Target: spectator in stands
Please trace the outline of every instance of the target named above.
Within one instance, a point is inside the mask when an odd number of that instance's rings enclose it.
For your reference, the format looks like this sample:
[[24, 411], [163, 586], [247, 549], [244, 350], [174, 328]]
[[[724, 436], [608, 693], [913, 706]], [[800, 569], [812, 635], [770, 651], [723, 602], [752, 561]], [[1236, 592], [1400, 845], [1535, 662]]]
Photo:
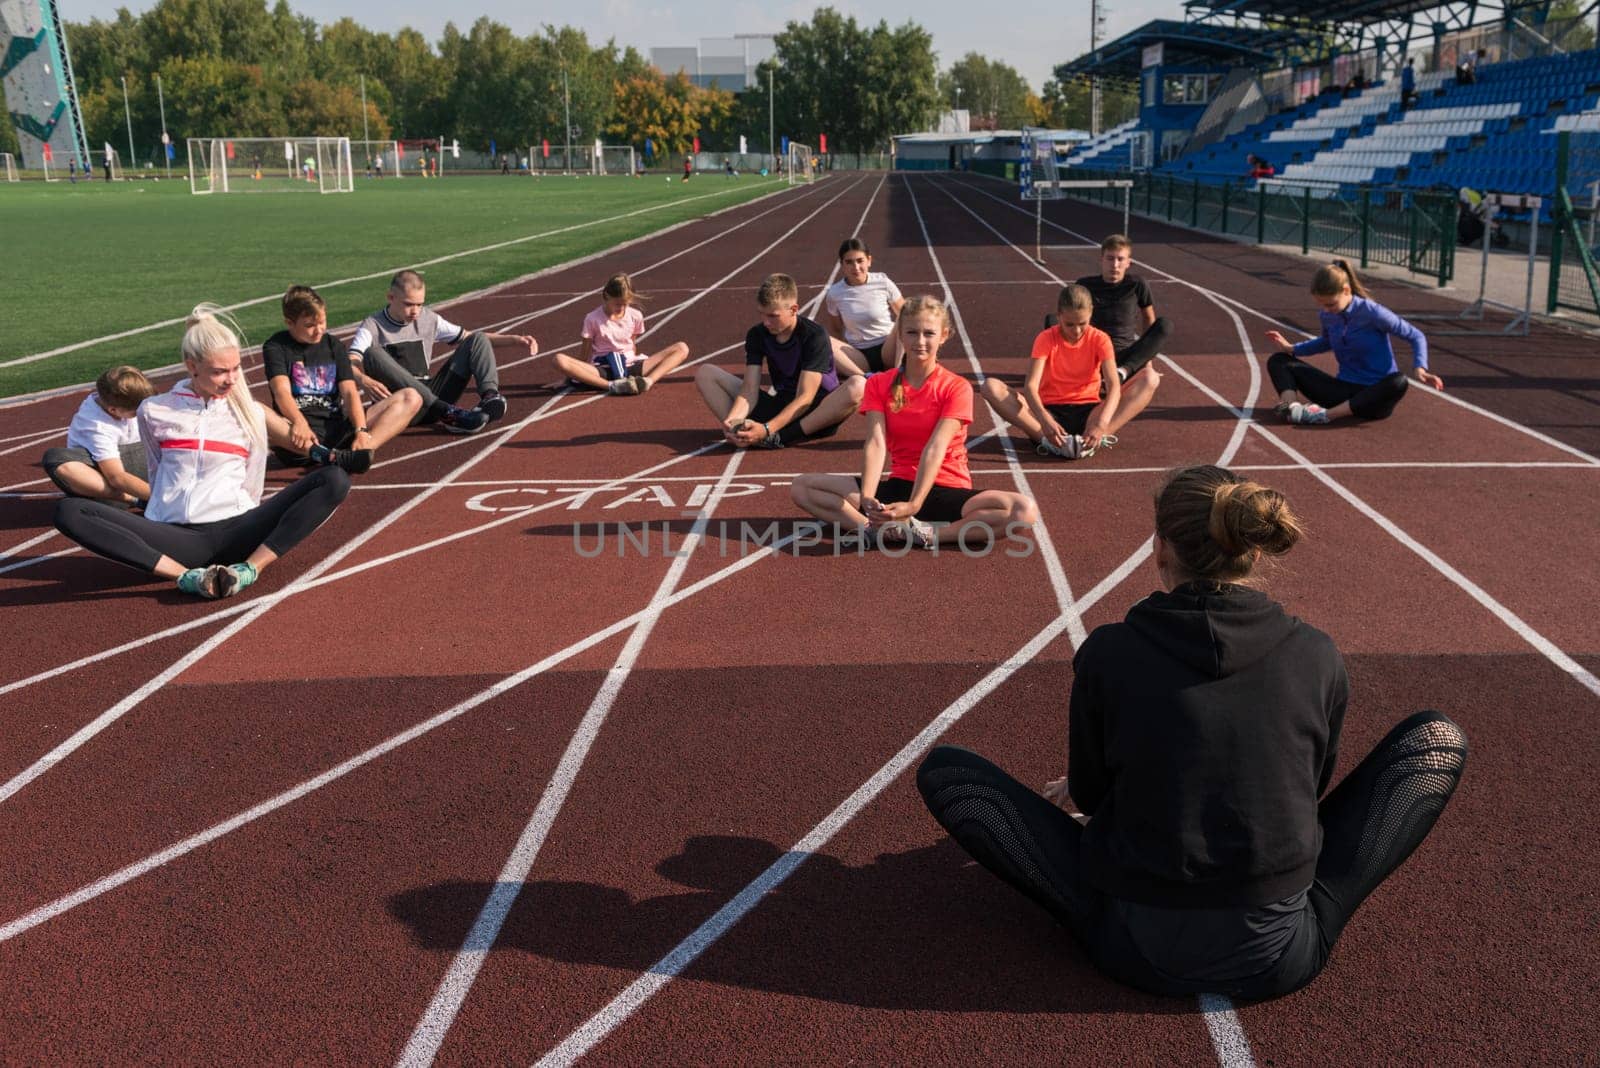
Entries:
[[1256, 588], [1259, 560], [1291, 551], [1302, 536], [1302, 524], [1279, 492], [1206, 464], [1171, 473], [1155, 499], [1154, 557], [1161, 589], [1135, 603], [1122, 621], [1096, 628], [1075, 656], [1068, 718], [1067, 773], [1036, 793], [972, 751], [950, 746], [934, 748], [917, 772], [917, 787], [934, 817], [977, 862], [1039, 905], [1073, 934], [1098, 968], [1119, 981], [1165, 997], [1217, 993], [1249, 1001], [1280, 996], [1305, 986], [1323, 970], [1341, 933], [1360, 906], [1423, 842], [1460, 783], [1469, 747], [1461, 729], [1441, 712], [1420, 711], [1399, 722], [1331, 792], [1349, 695], [1347, 672], [1334, 642]]
[[[1268, 358], [1267, 370], [1273, 386], [1279, 393], [1278, 414], [1293, 424], [1316, 425], [1347, 417], [1365, 421], [1386, 419], [1406, 394], [1409, 382], [1397, 365], [1390, 336], [1399, 336], [1409, 343], [1416, 381], [1440, 391], [1445, 387], [1441, 378], [1428, 370], [1428, 348], [1425, 335], [1413, 325], [1372, 299], [1347, 261], [1339, 259], [1317, 270], [1310, 289], [1319, 306], [1320, 335], [1292, 345], [1280, 331], [1266, 331], [1266, 337], [1283, 350]], [[1335, 377], [1303, 361], [1301, 357], [1332, 350], [1339, 370]]]
[[147, 452], [150, 494], [142, 517], [106, 501], [69, 498], [57, 504], [55, 526], [64, 536], [98, 555], [172, 581], [183, 592], [207, 598], [231, 597], [256, 582], [258, 574], [322, 525], [344, 499], [350, 488], [349, 474], [337, 466], [323, 466], [262, 501], [268, 445], [288, 446], [291, 442], [289, 421], [252, 399], [240, 365], [240, 340], [213, 305], [201, 305], [191, 314], [180, 350], [190, 377], [179, 381], [170, 392], [147, 398], [138, 407], [139, 436]]
[[41, 461], [47, 476], [66, 496], [108, 500], [138, 506], [149, 497], [147, 452], [141, 441], [135, 416], [139, 405], [156, 391], [144, 374], [128, 364], [108, 369], [97, 378], [95, 391], [85, 398], [69, 424], [66, 447], [47, 449]]
[[1257, 179], [1275, 176], [1275, 169], [1269, 161], [1253, 153], [1247, 156], [1248, 176]]
[[[359, 385], [379, 400], [398, 390], [413, 388], [422, 396], [422, 406], [415, 423], [437, 423], [454, 434], [478, 433], [490, 422], [504, 417], [508, 404], [498, 390], [498, 375], [492, 343], [498, 340], [524, 346], [530, 356], [539, 351], [534, 336], [469, 331], [446, 320], [425, 305], [425, 282], [417, 271], [403, 269], [392, 278], [386, 307], [364, 320], [351, 341], [349, 353]], [[435, 344], [455, 345], [454, 351], [435, 374], [428, 371]], [[479, 404], [471, 410], [455, 405], [471, 381], [479, 391]]]
[[1403, 109], [1412, 107], [1416, 99], [1416, 78], [1414, 66], [1414, 59], [1408, 58], [1404, 67], [1401, 71], [1401, 97], [1400, 102]]
[[1477, 80], [1476, 71], [1477, 64], [1486, 58], [1488, 52], [1484, 49], [1479, 49], [1475, 51], [1467, 51], [1456, 67], [1456, 84], [1461, 85], [1468, 85], [1475, 84]]
[[[725, 440], [736, 447], [780, 448], [800, 442], [831, 436], [858, 409], [866, 381], [859, 375], [840, 381], [827, 331], [818, 323], [799, 315], [798, 286], [791, 276], [773, 273], [764, 279], [756, 294], [763, 321], [749, 329], [745, 341], [745, 364], [742, 377], [708, 364], [698, 370], [695, 381], [704, 401], [722, 425]], [[773, 392], [761, 390], [762, 363], [768, 366]]]

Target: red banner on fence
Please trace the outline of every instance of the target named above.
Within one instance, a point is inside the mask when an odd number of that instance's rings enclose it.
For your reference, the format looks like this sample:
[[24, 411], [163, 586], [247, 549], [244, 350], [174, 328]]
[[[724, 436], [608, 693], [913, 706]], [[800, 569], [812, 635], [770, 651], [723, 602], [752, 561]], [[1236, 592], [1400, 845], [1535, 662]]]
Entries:
[[819, 134], [819, 151], [823, 154], [828, 153], [826, 133], [823, 134]]
[[235, 147], [233, 141], [228, 141], [226, 144], [226, 158], [232, 161], [235, 157]]
[[697, 155], [701, 150], [701, 143], [697, 135], [693, 139], [693, 150]]
[[542, 141], [542, 152], [544, 158], [548, 158], [550, 153], [550, 147], [548, 139]]
[[44, 161], [49, 162], [53, 161], [53, 152], [51, 146], [46, 142], [42, 147]]

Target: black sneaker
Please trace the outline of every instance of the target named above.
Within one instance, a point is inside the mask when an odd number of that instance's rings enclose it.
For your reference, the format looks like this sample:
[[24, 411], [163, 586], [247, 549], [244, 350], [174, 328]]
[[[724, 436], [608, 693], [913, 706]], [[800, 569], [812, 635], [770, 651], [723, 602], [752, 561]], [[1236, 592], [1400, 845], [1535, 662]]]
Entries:
[[485, 414], [491, 422], [499, 420], [506, 415], [508, 406], [504, 397], [496, 390], [489, 390], [481, 395], [477, 409]]
[[443, 429], [451, 433], [462, 435], [468, 435], [480, 432], [487, 426], [490, 420], [486, 413], [477, 409], [468, 410], [456, 407], [452, 407], [440, 416], [439, 423]]
[[331, 452], [329, 463], [342, 469], [351, 474], [364, 474], [370, 470], [373, 460], [373, 451], [366, 449], [338, 449]]

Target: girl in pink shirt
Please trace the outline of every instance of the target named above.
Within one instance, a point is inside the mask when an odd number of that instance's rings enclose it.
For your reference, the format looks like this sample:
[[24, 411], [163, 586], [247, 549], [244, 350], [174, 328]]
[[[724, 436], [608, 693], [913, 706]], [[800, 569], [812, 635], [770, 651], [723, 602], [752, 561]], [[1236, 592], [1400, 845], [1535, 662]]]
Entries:
[[960, 544], [965, 548], [992, 547], [997, 534], [1012, 538], [1038, 520], [1037, 504], [1029, 497], [1012, 491], [974, 489], [964, 444], [973, 413], [973, 389], [967, 380], [938, 365], [938, 350], [950, 334], [948, 311], [933, 297], [915, 297], [903, 304], [896, 326], [904, 358], [900, 367], [870, 376], [860, 408], [869, 421], [861, 477], [822, 474], [804, 475], [792, 484], [791, 499], [804, 510], [847, 531], [841, 540], [863, 545], [894, 540], [930, 550], [937, 544]]
[[684, 342], [676, 342], [651, 356], [639, 355], [635, 341], [645, 333], [643, 313], [636, 306], [644, 299], [635, 292], [627, 275], [619, 273], [611, 277], [602, 289], [602, 304], [585, 317], [582, 329], [582, 348], [580, 358], [558, 353], [553, 360], [573, 384], [621, 395], [635, 395], [643, 393], [686, 360], [690, 350]]

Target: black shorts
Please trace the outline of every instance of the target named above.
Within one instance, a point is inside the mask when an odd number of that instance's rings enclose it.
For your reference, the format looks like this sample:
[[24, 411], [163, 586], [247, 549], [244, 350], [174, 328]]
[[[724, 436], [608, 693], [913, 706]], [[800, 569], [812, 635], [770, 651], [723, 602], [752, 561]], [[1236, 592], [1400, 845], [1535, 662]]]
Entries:
[[866, 359], [869, 373], [877, 373], [888, 369], [885, 364], [882, 355], [885, 342], [880, 342], [874, 345], [861, 347], [858, 349]]
[[[767, 423], [794, 402], [795, 394], [787, 392], [774, 394], [763, 391], [758, 394], [756, 403], [747, 417], [751, 421], [759, 423]], [[808, 439], [826, 438], [835, 434], [843, 421], [806, 435]], [[816, 410], [829, 394], [819, 394], [805, 411], [801, 413], [800, 418], [804, 418]]]
[[1085, 430], [1089, 416], [1099, 405], [1095, 403], [1082, 403], [1078, 404], [1046, 404], [1046, 409], [1057, 422], [1070, 434], [1081, 435]]
[[[922, 507], [915, 514], [915, 518], [931, 523], [942, 524], [953, 524], [960, 521], [965, 503], [980, 492], [975, 489], [936, 485], [929, 492]], [[876, 500], [884, 504], [904, 502], [909, 500], [914, 489], [914, 482], [897, 478], [880, 479]], [[857, 477], [858, 489], [861, 480]]]

